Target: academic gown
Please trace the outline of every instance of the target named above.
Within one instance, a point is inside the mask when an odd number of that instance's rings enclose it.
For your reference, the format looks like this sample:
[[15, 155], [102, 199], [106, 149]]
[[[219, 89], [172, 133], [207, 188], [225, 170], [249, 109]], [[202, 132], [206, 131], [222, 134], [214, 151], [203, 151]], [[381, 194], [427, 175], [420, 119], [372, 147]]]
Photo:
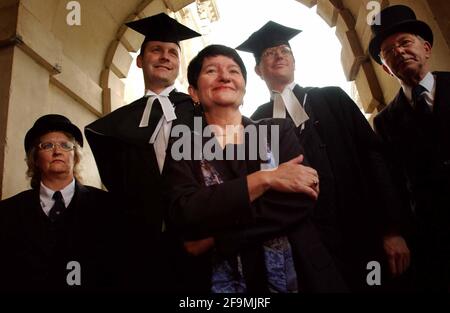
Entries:
[[[367, 263], [371, 261], [381, 261], [381, 242], [383, 229], [382, 212], [391, 210], [400, 205], [385, 161], [381, 151], [379, 141], [359, 109], [343, 90], [337, 87], [313, 88], [304, 88], [296, 85], [293, 91], [300, 103], [304, 102], [306, 94], [305, 110], [309, 116], [303, 131], [299, 125], [296, 133], [299, 141], [304, 148], [312, 167], [319, 171], [320, 191], [318, 202], [312, 213], [312, 218], [319, 230], [324, 241], [332, 252], [341, 260], [341, 266], [352, 289], [356, 291], [366, 290]], [[273, 100], [259, 107], [252, 116], [254, 120], [271, 117], [273, 113]], [[287, 112], [287, 119], [291, 118]]]
[[[250, 204], [246, 176], [261, 169], [262, 158], [248, 159], [249, 146], [257, 139], [245, 139], [246, 160], [211, 160], [210, 163], [221, 176], [224, 182], [210, 187], [205, 187], [199, 160], [183, 160], [179, 161], [169, 160], [167, 172], [168, 188], [167, 194], [170, 201], [169, 213], [170, 231], [177, 233], [185, 241], [214, 237], [215, 247], [202, 255], [192, 256], [190, 260], [191, 290], [204, 293], [211, 290], [212, 251], [226, 257], [240, 255], [242, 259], [244, 274], [248, 292], [268, 292], [262, 249], [263, 242], [281, 235], [286, 235], [291, 245], [299, 285], [303, 291], [316, 292], [332, 292], [347, 291], [346, 286], [337, 269], [331, 256], [321, 241], [315, 227], [311, 222], [309, 217], [311, 209], [314, 205], [314, 200], [303, 194], [269, 191]], [[270, 130], [271, 125], [279, 126], [280, 138], [279, 162], [283, 163], [299, 155], [303, 151], [296, 141], [295, 130], [292, 123], [281, 119], [270, 119], [255, 123], [243, 116], [243, 126], [254, 125], [260, 135], [258, 127], [264, 125]], [[202, 137], [202, 148], [212, 138]]]
[[[120, 289], [121, 277], [115, 262], [120, 254], [118, 243], [114, 235], [116, 224], [116, 216], [111, 205], [108, 193], [96, 188], [82, 185], [76, 182], [74, 195], [69, 205], [53, 223], [41, 208], [39, 190], [27, 190], [0, 202], [0, 290], [7, 292], [61, 292], [65, 293], [114, 291]], [[71, 261], [79, 262], [80, 270], [79, 275], [81, 285], [68, 285], [67, 277], [75, 281], [77, 276], [68, 275], [78, 267], [68, 266]]]
[[[178, 285], [170, 275], [175, 275], [172, 266], [173, 260], [180, 258], [175, 254], [178, 249], [177, 244], [167, 234], [162, 232], [165, 207], [161, 190], [162, 176], [159, 170], [153, 145], [149, 143], [151, 135], [162, 115], [162, 108], [154, 102], [147, 127], [138, 127], [148, 99], [144, 97], [120, 108], [92, 123], [85, 127], [85, 134], [95, 158], [103, 184], [113, 195], [126, 216], [127, 231], [125, 235], [129, 244], [130, 288], [145, 291], [163, 292], [176, 290]], [[190, 96], [175, 90], [170, 93], [169, 98], [174, 105], [177, 119], [172, 122], [172, 127], [181, 124], [192, 125], [193, 105]]]
[[433, 111], [430, 115], [419, 115], [414, 110], [401, 89], [390, 104], [374, 118], [375, 129], [384, 143], [385, 151], [391, 166], [391, 170], [404, 201], [407, 205], [399, 207], [389, 213], [387, 221], [391, 225], [398, 225], [393, 229], [406, 238], [413, 251], [413, 264], [418, 267], [420, 288], [437, 291], [448, 291], [450, 287], [450, 112], [450, 72], [435, 72], [436, 87]]

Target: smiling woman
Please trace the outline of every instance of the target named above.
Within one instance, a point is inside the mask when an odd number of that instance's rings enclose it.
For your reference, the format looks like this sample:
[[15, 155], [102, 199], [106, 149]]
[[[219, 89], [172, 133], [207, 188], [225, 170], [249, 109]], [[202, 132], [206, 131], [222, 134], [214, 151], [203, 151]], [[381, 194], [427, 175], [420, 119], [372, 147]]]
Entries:
[[189, 92], [195, 102], [199, 102], [200, 99], [203, 99], [202, 103], [205, 114], [214, 116], [214, 110], [229, 106], [237, 106], [241, 105], [245, 91], [245, 80], [242, 72], [237, 63], [228, 57], [219, 55], [220, 56], [210, 57], [205, 60], [200, 73], [197, 86], [189, 87]]
[[25, 140], [26, 153], [27, 157], [26, 159], [28, 167], [27, 171], [27, 175], [31, 180], [30, 184], [32, 188], [39, 188], [41, 182], [57, 190], [67, 185], [75, 178], [81, 182], [78, 166], [81, 160], [81, 146], [83, 143], [83, 138], [79, 129], [68, 121], [65, 117], [58, 115], [46, 115], [37, 120], [34, 127], [27, 133]]
[[[45, 134], [39, 138], [40, 142], [38, 146], [36, 165], [41, 174], [41, 179], [43, 183], [50, 187], [54, 184], [53, 181], [56, 177], [65, 179], [69, 182], [73, 180], [74, 174], [73, 172], [75, 164], [79, 162], [79, 157], [75, 158], [75, 152], [71, 149], [65, 149], [62, 147], [73, 147], [75, 144], [72, 136], [68, 136], [62, 132], [50, 132]], [[51, 148], [48, 147], [52, 144]]]
[[[310, 292], [346, 291], [345, 285], [308, 215], [318, 196], [319, 190], [317, 172], [308, 166], [302, 155], [302, 149], [297, 141], [293, 124], [286, 119], [267, 119], [256, 122], [242, 116], [239, 110], [245, 92], [246, 78], [246, 69], [236, 50], [222, 45], [208, 45], [188, 65], [189, 91], [195, 102], [199, 102], [203, 110], [196, 112], [205, 128], [214, 124], [217, 128], [211, 133], [192, 140], [194, 147], [197, 141], [204, 150], [210, 143], [218, 143], [215, 148], [217, 158], [209, 159], [204, 155], [199, 158], [194, 148], [193, 154], [181, 160], [172, 155], [167, 162], [165, 175], [168, 196], [170, 200], [168, 228], [184, 242], [185, 250], [194, 257], [190, 264], [209, 264], [186, 269], [186, 276], [192, 275], [190, 291], [219, 293], [270, 292], [295, 293], [303, 289]], [[251, 158], [250, 154], [255, 144], [267, 155], [271, 155], [275, 148], [269, 138], [279, 142], [279, 165], [266, 170], [267, 158]], [[315, 262], [327, 264], [318, 271]], [[254, 132], [244, 134], [244, 129], [253, 128]], [[227, 134], [227, 126], [233, 126], [233, 132]], [[203, 132], [193, 128], [194, 136]], [[310, 254], [309, 245], [315, 246], [314, 252]], [[302, 285], [296, 280], [301, 277]]]

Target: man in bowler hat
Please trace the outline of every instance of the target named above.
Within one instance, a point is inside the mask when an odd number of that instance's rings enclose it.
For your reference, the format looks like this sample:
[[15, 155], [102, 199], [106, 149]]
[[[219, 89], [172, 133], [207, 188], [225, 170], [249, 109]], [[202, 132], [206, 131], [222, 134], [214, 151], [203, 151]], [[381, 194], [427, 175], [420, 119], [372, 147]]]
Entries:
[[[396, 96], [374, 119], [375, 130], [383, 141], [395, 180], [403, 198], [404, 205], [389, 213], [389, 225], [398, 225], [390, 230], [392, 234], [399, 234], [406, 238], [412, 253], [412, 264], [417, 274], [418, 289], [429, 291], [450, 291], [450, 72], [430, 72], [429, 60], [432, 54], [433, 36], [431, 28], [424, 22], [416, 19], [416, 15], [408, 6], [396, 5], [385, 8], [374, 18], [381, 23], [371, 25], [373, 35], [369, 47], [370, 53], [374, 60], [381, 65], [388, 74], [397, 78], [401, 86]], [[399, 254], [393, 266], [403, 269], [406, 261]]]

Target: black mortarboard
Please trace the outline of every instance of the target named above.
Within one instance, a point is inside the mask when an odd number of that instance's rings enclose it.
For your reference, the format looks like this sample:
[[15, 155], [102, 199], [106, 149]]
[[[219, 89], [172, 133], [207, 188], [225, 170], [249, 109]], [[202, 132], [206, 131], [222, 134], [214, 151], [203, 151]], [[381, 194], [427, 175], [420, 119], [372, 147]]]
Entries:
[[181, 41], [202, 35], [183, 25], [163, 12], [158, 14], [138, 20], [126, 23], [127, 26], [140, 33], [145, 36], [144, 43], [148, 41], [153, 41], [172, 42], [177, 44]]
[[244, 51], [253, 53], [255, 57], [257, 63], [259, 63], [261, 55], [265, 49], [276, 46], [280, 45], [285, 44], [289, 45], [289, 40], [301, 32], [301, 30], [296, 29], [284, 26], [273, 21], [269, 21], [263, 26], [258, 30], [252, 34], [249, 38], [237, 47], [236, 49]]

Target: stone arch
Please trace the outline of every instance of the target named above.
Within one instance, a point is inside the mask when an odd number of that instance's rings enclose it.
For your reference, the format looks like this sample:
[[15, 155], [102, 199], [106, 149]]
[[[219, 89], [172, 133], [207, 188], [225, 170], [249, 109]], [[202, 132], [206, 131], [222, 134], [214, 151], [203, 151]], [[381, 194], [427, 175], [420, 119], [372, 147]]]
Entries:
[[[126, 21], [151, 15], [160, 11], [168, 12], [182, 22], [195, 29], [201, 29], [199, 19], [218, 19], [218, 13], [213, 0], [110, 0], [106, 1], [78, 0], [82, 10], [81, 26], [68, 26], [66, 20], [68, 0], [45, 0], [45, 6], [38, 0], [1, 0], [0, 5], [0, 69], [3, 77], [0, 83], [0, 197], [10, 196], [28, 187], [25, 177], [19, 173], [25, 173], [24, 153], [22, 144], [24, 135], [39, 115], [50, 113], [64, 114], [82, 128], [89, 123], [123, 103], [123, 84], [119, 78], [127, 75], [132, 59], [129, 52], [138, 50], [142, 37], [123, 26]], [[358, 1], [350, 0], [295, 0], [309, 7], [316, 6], [318, 14], [331, 26], [336, 26], [336, 34], [341, 41], [343, 66], [348, 79], [356, 82], [365, 112], [375, 112], [394, 96], [399, 87], [397, 81], [387, 76], [377, 64], [368, 57], [367, 50], [370, 34], [365, 18], [365, 6], [369, 0]], [[435, 38], [431, 68], [450, 72], [450, 31], [448, 20], [450, 5], [446, 0], [380, 0], [382, 5], [403, 3], [412, 7], [420, 19], [425, 21], [432, 27]], [[96, 172], [96, 167], [88, 146], [85, 146], [85, 183], [100, 187], [100, 180]], [[184, 52], [193, 51], [203, 42], [189, 41], [189, 46], [183, 47]], [[200, 12], [190, 12], [184, 8], [195, 1]]]
[[[336, 34], [342, 46], [341, 55], [341, 62], [347, 81], [354, 81], [360, 97], [360, 104], [366, 113], [372, 113], [383, 108], [385, 104], [382, 91], [367, 51], [368, 43], [370, 39], [370, 28], [366, 22], [366, 6], [369, 0], [355, 2], [351, 8], [345, 6], [344, 1], [338, 0], [323, 1], [321, 0], [296, 0], [310, 8], [314, 6], [318, 7], [316, 13], [331, 27], [336, 27]], [[357, 17], [351, 12], [357, 10]], [[354, 6], [356, 2], [359, 7]]]

